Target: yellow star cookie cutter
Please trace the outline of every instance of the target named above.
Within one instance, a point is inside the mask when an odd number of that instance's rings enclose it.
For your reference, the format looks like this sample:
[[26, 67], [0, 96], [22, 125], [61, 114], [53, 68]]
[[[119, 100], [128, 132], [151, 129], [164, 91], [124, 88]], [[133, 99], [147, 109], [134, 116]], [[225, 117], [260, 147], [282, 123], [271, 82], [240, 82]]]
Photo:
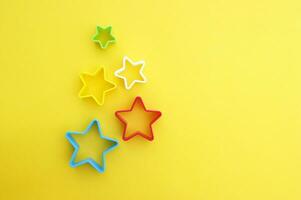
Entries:
[[95, 101], [99, 106], [103, 105], [104, 101], [104, 98], [105, 94], [112, 90], [116, 88], [116, 84], [107, 80], [105, 77], [105, 70], [104, 68], [100, 68], [94, 73], [82, 73], [80, 74], [80, 78], [83, 84], [83, 86], [79, 93], [79, 98], [83, 99], [84, 98], [93, 98]]

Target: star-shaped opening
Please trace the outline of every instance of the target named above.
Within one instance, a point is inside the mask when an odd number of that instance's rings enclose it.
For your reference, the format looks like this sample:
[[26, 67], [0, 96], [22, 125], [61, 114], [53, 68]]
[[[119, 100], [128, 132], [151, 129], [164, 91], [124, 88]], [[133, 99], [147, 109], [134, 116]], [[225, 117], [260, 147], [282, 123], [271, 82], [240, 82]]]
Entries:
[[131, 59], [126, 56], [124, 56], [123, 60], [122, 67], [116, 71], [114, 73], [116, 77], [123, 79], [125, 87], [128, 90], [132, 88], [135, 83], [145, 83], [148, 81], [147, 80], [143, 73], [145, 63], [143, 60], [136, 62], [132, 61]]
[[145, 107], [141, 98], [142, 97], [136, 97], [136, 98], [131, 108], [132, 109], [126, 110], [118, 111], [115, 113], [118, 119], [125, 125], [123, 133], [123, 138], [124, 140], [128, 140], [133, 137], [137, 135], [139, 135], [143, 137], [148, 140], [153, 140], [153, 134], [152, 125], [161, 115], [161, 111], [147, 110]]
[[110, 26], [105, 27], [99, 26], [98, 25], [96, 29], [96, 33], [92, 38], [92, 40], [100, 45], [101, 48], [107, 48], [110, 43], [115, 43], [115, 38], [112, 34], [112, 27]]
[[[94, 119], [83, 132], [69, 131], [66, 133], [66, 137], [71, 144], [73, 146], [74, 150], [71, 157], [70, 163], [71, 167], [77, 167], [85, 164], [89, 164], [97, 170], [98, 172], [103, 173], [105, 170], [105, 158], [106, 154], [114, 149], [118, 146], [118, 141], [103, 135], [101, 129], [100, 124], [98, 120]], [[85, 136], [93, 136], [93, 140], [89, 137], [89, 145], [84, 145], [84, 148], [80, 146], [87, 141], [83, 142], [83, 139], [88, 139]], [[91, 141], [101, 141], [103, 143], [90, 143]], [[98, 133], [98, 137], [94, 134], [88, 134], [92, 132]], [[94, 151], [98, 149], [103, 151]], [[76, 140], [81, 140], [80, 143]]]
[[143, 64], [140, 64], [134, 65], [127, 60], [126, 59], [125, 65], [125, 69], [119, 73], [119, 75], [125, 77], [127, 80], [128, 85], [132, 85], [135, 80], [141, 81], [145, 81], [144, 80], [143, 76], [141, 76], [140, 71], [143, 66]]
[[75, 135], [73, 136], [75, 140], [76, 140], [80, 147], [74, 162], [79, 162], [84, 159], [91, 158], [102, 166], [103, 166], [102, 158], [102, 152], [103, 152], [107, 149], [115, 145], [115, 143], [111, 141], [102, 139], [100, 138], [96, 125], [92, 126], [88, 133], [83, 135], [84, 134]]
[[79, 94], [80, 98], [92, 97], [96, 102], [98, 105], [102, 105], [104, 101], [104, 96], [108, 91], [112, 90], [117, 86], [111, 82], [107, 81], [105, 78], [105, 72], [103, 68], [100, 68], [96, 73], [92, 74], [85, 73], [81, 74], [81, 79], [84, 85]]

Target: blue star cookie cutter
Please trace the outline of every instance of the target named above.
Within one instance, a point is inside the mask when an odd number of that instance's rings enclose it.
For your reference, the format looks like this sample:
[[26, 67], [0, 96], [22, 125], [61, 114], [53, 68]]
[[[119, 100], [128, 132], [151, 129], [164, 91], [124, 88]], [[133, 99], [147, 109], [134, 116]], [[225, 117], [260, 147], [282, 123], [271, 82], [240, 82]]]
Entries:
[[[84, 164], [88, 163], [89, 164], [97, 170], [98, 172], [103, 173], [105, 170], [105, 158], [106, 154], [114, 149], [118, 146], [118, 141], [114, 139], [104, 136], [102, 133], [99, 121], [96, 119], [94, 119], [83, 132], [69, 131], [67, 131], [66, 136], [66, 137], [71, 144], [74, 148], [74, 152], [72, 154], [70, 162], [70, 166], [73, 167], [77, 167]], [[102, 165], [101, 165], [91, 158], [89, 158], [76, 162], [75, 159], [80, 148], [79, 144], [78, 144], [72, 136], [73, 134], [76, 135], [84, 135], [88, 133], [93, 126], [95, 124], [96, 124], [98, 132], [99, 132], [100, 138], [111, 142], [114, 143], [104, 151], [102, 152], [101, 157]]]

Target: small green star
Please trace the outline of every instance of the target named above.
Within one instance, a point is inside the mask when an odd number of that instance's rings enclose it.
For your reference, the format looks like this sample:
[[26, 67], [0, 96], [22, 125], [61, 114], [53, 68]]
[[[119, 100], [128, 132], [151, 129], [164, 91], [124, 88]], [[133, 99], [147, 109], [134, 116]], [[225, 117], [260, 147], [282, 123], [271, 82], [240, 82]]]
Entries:
[[112, 28], [112, 26], [97, 26], [96, 29], [96, 33], [92, 38], [93, 41], [99, 44], [102, 49], [103, 49], [107, 48], [110, 43], [115, 43], [116, 39], [115, 38], [112, 34], [111, 32]]

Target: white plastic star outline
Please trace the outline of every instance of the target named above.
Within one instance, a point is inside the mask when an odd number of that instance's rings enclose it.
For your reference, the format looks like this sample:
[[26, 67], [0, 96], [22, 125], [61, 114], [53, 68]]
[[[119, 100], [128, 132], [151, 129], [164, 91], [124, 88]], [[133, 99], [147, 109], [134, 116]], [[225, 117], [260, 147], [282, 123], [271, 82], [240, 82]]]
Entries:
[[[128, 90], [130, 90], [135, 83], [146, 83], [147, 81], [146, 77], [144, 76], [143, 71], [145, 63], [143, 60], [136, 62], [132, 61], [129, 57], [125, 56], [123, 58], [123, 64], [122, 68], [121, 68], [116, 71], [115, 71], [114, 75], [119, 78], [123, 79], [125, 87]], [[129, 84], [126, 77], [119, 75], [119, 73], [125, 70], [126, 70], [126, 64], [127, 60], [131, 65], [132, 67], [141, 66], [139, 73], [142, 78], [142, 80], [134, 80]]]

